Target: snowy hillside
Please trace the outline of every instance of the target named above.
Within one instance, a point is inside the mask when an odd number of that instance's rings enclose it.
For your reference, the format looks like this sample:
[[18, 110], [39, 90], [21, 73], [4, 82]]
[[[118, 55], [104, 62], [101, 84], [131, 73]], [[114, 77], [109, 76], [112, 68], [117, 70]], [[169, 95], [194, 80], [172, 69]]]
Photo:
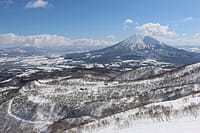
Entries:
[[124, 71], [121, 75], [117, 75], [114, 80], [123, 81], [129, 81], [145, 79], [149, 77], [151, 77], [155, 75], [161, 74], [171, 70], [172, 69], [166, 69], [154, 66], [147, 66], [145, 67], [141, 67], [137, 69], [125, 72]]
[[[152, 126], [157, 126], [157, 131], [162, 132], [160, 127], [169, 127], [170, 132], [174, 126], [169, 124], [182, 120], [186, 122], [190, 120], [195, 123], [199, 123], [199, 110], [200, 104], [199, 100], [200, 92], [200, 63], [196, 63], [188, 65], [183, 65], [200, 59], [198, 54], [175, 49], [164, 44], [150, 37], [145, 36], [135, 35], [111, 47], [96, 51], [85, 53], [73, 54], [73, 59], [67, 59], [56, 54], [34, 56], [2, 57], [0, 59], [0, 132], [13, 133], [13, 132], [24, 133], [30, 132], [45, 133], [62, 133], [67, 132], [71, 133], [96, 132], [142, 132], [146, 128], [153, 132]], [[183, 130], [178, 128], [176, 131]], [[148, 126], [144, 125], [148, 123]]]
[[[169, 121], [178, 118], [182, 119], [182, 117], [198, 117], [199, 107], [200, 77], [200, 63], [197, 63], [161, 73], [159, 72], [151, 77], [141, 80], [132, 81], [125, 79], [121, 81], [114, 80], [117, 76], [126, 75], [127, 71], [123, 73], [104, 69], [68, 69], [60, 71], [54, 71], [46, 73], [41, 77], [37, 78], [41, 72], [32, 74], [31, 78], [24, 77], [18, 82], [26, 82], [17, 87], [8, 86], [1, 89], [1, 99], [0, 118], [6, 123], [0, 123], [1, 127], [1, 131], [12, 132], [17, 129], [18, 132], [48, 132], [52, 133], [57, 132], [67, 132], [73, 130], [83, 130], [85, 127], [91, 129], [96, 129], [103, 124], [106, 128], [105, 130], [112, 128], [113, 122], [118, 124], [125, 123], [125, 125], [118, 125], [117, 127], [131, 126], [131, 123], [149, 122], [149, 119], [156, 122]], [[153, 69], [144, 69], [147, 73]], [[92, 127], [86, 126], [92, 124]], [[101, 125], [97, 123], [101, 121]], [[8, 83], [11, 81], [5, 81]], [[115, 118], [113, 120], [109, 118]], [[119, 114], [120, 118], [117, 117]], [[136, 74], [138, 70], [134, 73]]]
[[[175, 100], [164, 102], [160, 102], [155, 104], [151, 104], [138, 108], [121, 113], [102, 119], [97, 122], [91, 123], [78, 128], [78, 129], [75, 128], [70, 130], [76, 132], [80, 131], [84, 133], [93, 133], [91, 132], [100, 133], [133, 133], [131, 132], [138, 133], [146, 133], [147, 131], [150, 133], [180, 133], [178, 132], [188, 133], [192, 132], [193, 133], [198, 133], [200, 128], [199, 126], [200, 122], [200, 116], [199, 118], [200, 109], [199, 111], [200, 106], [200, 102], [199, 95], [196, 95], [192, 97], [186, 97]], [[155, 116], [148, 114], [152, 111], [154, 111]], [[165, 112], [163, 112], [163, 109], [165, 109]], [[66, 131], [66, 132], [70, 132], [71, 131]]]

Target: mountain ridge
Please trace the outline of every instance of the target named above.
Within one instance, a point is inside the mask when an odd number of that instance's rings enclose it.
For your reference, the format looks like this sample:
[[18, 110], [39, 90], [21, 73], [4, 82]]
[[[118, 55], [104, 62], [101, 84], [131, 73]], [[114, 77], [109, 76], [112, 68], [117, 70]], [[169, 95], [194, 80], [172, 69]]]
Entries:
[[129, 60], [143, 60], [152, 59], [161, 62], [165, 62], [175, 64], [176, 66], [180, 66], [188, 64], [195, 63], [200, 61], [200, 54], [198, 53], [190, 52], [172, 47], [160, 42], [157, 40], [149, 36], [146, 36], [138, 34], [134, 34], [126, 39], [114, 45], [98, 50], [89, 52], [81, 53], [68, 54], [64, 57], [67, 59], [80, 60], [84, 61], [88, 63], [109, 63], [118, 61]]

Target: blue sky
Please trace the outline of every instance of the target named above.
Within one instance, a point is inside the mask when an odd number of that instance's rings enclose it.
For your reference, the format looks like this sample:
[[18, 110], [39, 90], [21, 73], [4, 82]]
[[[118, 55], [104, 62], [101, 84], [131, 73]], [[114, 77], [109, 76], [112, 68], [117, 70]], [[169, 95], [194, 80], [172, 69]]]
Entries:
[[75, 39], [92, 39], [100, 41], [102, 40], [107, 41], [110, 43], [120, 40], [137, 32], [140, 32], [149, 35], [151, 35], [167, 43], [174, 44], [200, 44], [200, 40], [198, 39], [200, 36], [200, 0], [0, 0], [0, 34], [3, 35], [0, 39], [4, 39], [4, 42], [0, 40], [1, 43], [6, 43], [4, 37], [9, 33], [17, 36], [18, 37], [29, 37], [47, 35], [53, 35], [62, 36], [72, 40]]

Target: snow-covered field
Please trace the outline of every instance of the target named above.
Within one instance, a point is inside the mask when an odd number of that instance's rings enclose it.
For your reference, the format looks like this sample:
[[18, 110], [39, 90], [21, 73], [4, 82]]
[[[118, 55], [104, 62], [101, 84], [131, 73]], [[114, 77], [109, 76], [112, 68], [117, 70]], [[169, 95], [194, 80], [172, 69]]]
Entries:
[[196, 118], [196, 119], [192, 117], [182, 117], [184, 118], [180, 118], [162, 122], [154, 122], [150, 119], [146, 120], [138, 120], [132, 123], [132, 125], [130, 125], [130, 127], [119, 129], [118, 129], [116, 125], [112, 125], [108, 127], [94, 131], [94, 133], [199, 133], [200, 131], [200, 117]]

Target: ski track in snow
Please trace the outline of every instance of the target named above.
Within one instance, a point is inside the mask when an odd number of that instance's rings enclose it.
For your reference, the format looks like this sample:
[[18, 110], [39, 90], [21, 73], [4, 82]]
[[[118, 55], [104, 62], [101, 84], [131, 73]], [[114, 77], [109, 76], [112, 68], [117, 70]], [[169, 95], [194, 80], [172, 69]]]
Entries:
[[20, 120], [19, 121], [33, 124], [50, 124], [53, 122], [43, 121], [32, 121], [23, 119], [15, 115], [11, 112], [11, 109], [13, 100], [12, 98], [9, 102], [8, 107], [8, 111], [7, 111], [9, 115], [10, 116], [16, 119], [16, 120]]

